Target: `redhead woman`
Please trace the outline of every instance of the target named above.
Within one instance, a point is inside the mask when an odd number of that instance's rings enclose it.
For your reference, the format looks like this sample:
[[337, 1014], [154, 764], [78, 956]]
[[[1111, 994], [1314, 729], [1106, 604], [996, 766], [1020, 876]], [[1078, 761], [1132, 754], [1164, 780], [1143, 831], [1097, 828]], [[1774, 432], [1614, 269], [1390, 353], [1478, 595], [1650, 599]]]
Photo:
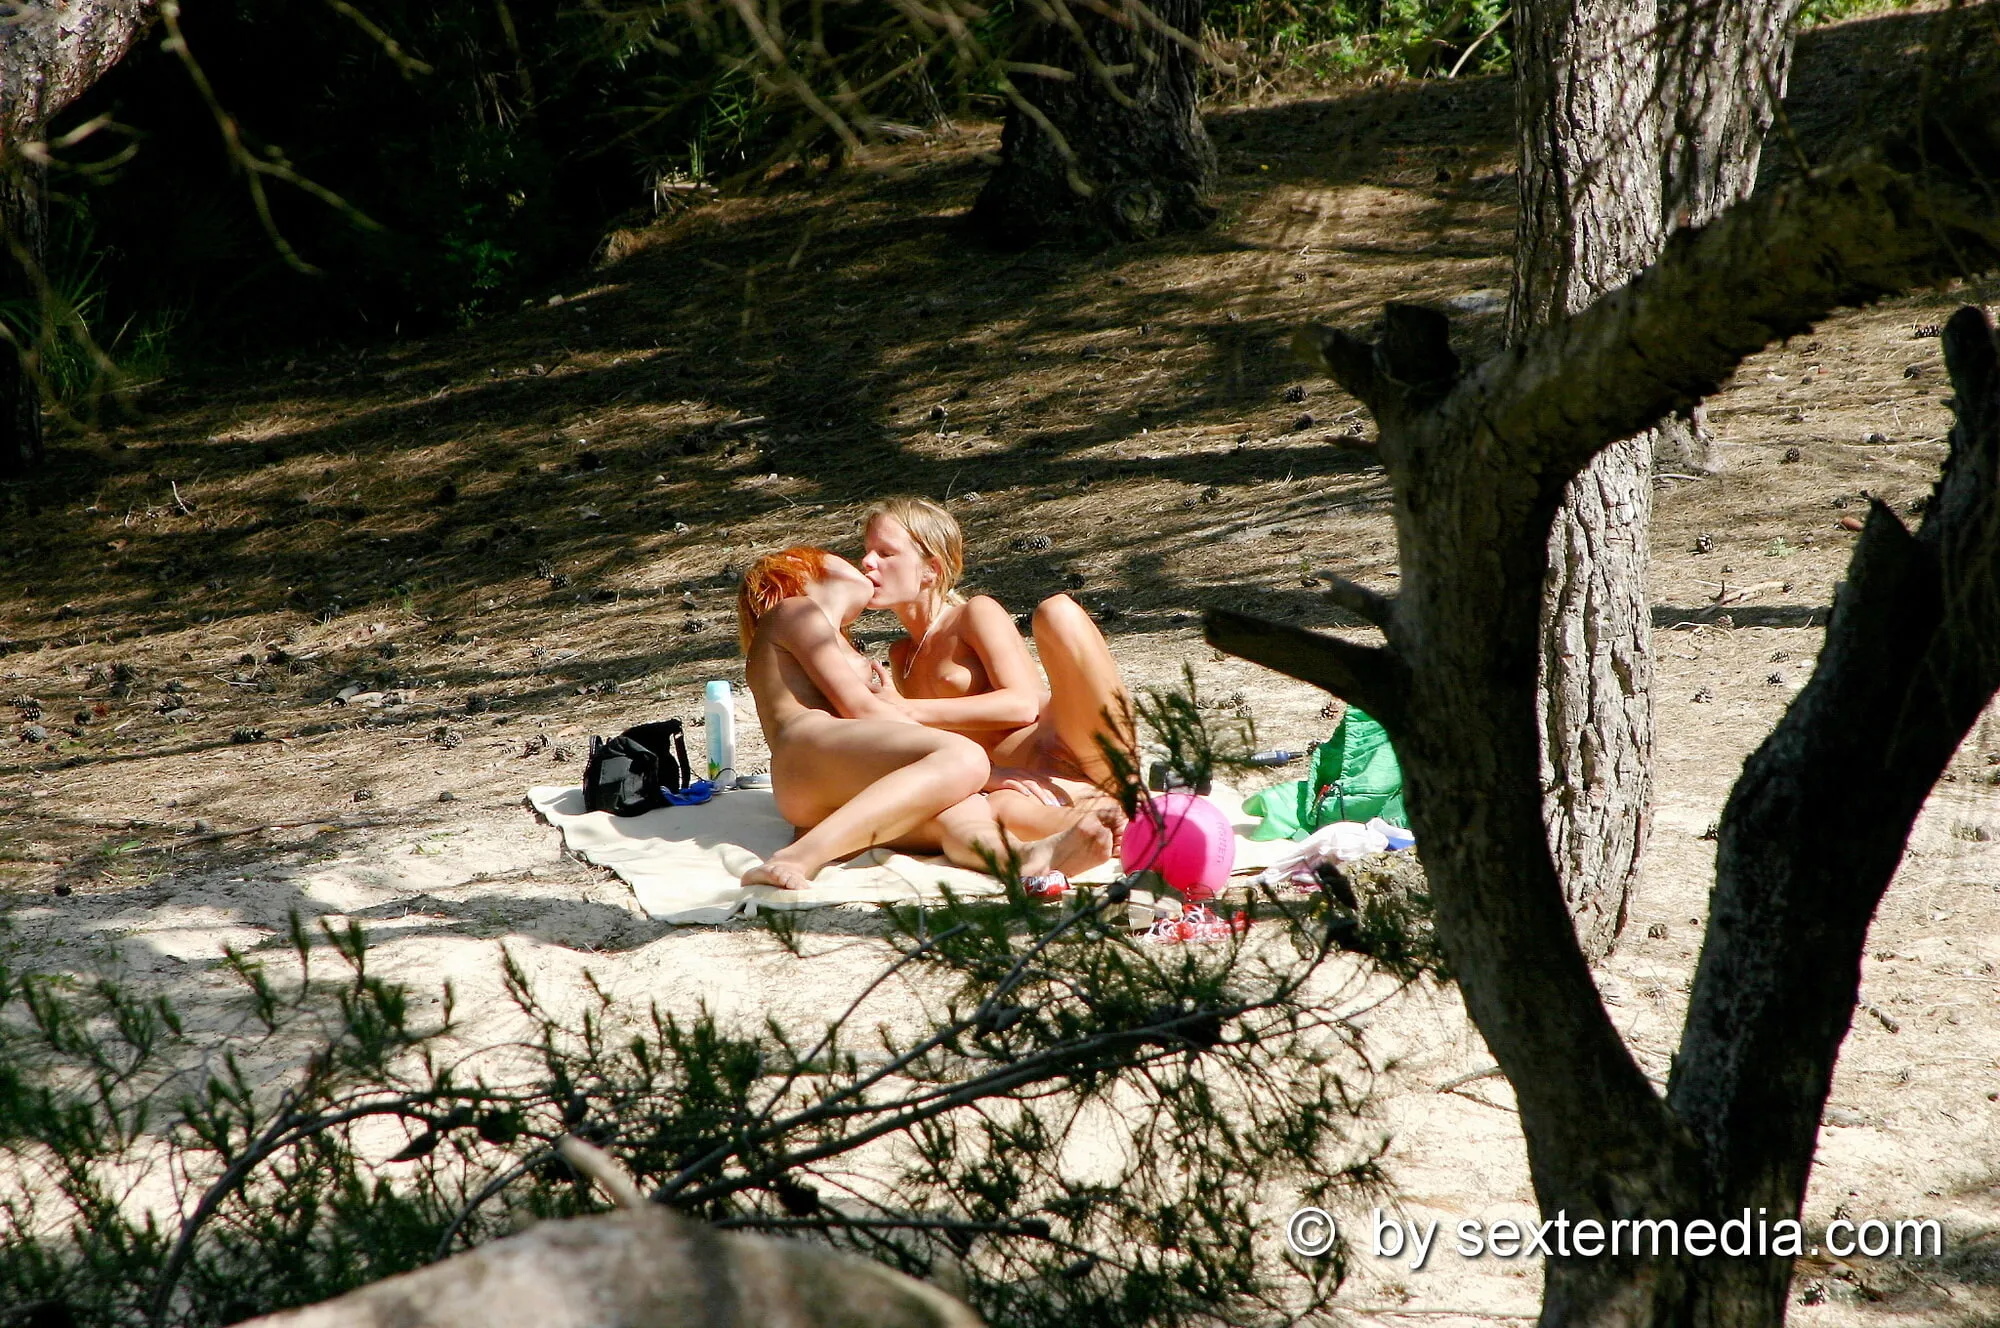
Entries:
[[964, 564], [964, 537], [956, 520], [939, 505], [916, 498], [878, 503], [868, 514], [862, 570], [875, 588], [868, 607], [895, 611], [907, 635], [891, 647], [893, 678], [908, 714], [927, 726], [971, 738], [985, 750], [995, 771], [994, 787], [1066, 802], [1053, 779], [1077, 780], [1115, 797], [1118, 782], [1104, 748], [1135, 754], [1129, 699], [1104, 637], [1081, 606], [1065, 594], [1040, 603], [1032, 619], [1034, 640], [1048, 683], [1046, 689], [1011, 615], [990, 596], [966, 598], [955, 589]]
[[[990, 761], [981, 745], [957, 734], [923, 727], [884, 680], [880, 668], [853, 648], [845, 633], [867, 607], [876, 587], [851, 564], [822, 549], [800, 547], [767, 556], [745, 573], [737, 608], [747, 676], [770, 752], [774, 796], [778, 809], [801, 833], [794, 842], [742, 876], [743, 882], [802, 890], [825, 864], [878, 845], [942, 852], [955, 864], [983, 870], [991, 857], [1006, 858], [1012, 842], [981, 790], [990, 776]], [[1066, 827], [1017, 846], [1022, 877], [1084, 870], [1109, 857], [1112, 847], [1111, 831], [1096, 817], [1072, 817]]]

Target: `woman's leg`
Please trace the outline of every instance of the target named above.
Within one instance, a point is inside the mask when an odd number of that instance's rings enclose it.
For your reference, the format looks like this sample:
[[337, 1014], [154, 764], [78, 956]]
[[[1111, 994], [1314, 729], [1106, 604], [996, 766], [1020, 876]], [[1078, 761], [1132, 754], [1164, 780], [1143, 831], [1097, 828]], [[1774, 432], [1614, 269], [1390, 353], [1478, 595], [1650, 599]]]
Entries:
[[1079, 604], [1069, 596], [1058, 594], [1040, 603], [1033, 616], [1033, 637], [1050, 686], [1050, 700], [1038, 725], [1045, 741], [1052, 738], [1061, 743], [1081, 773], [1101, 790], [1116, 795], [1118, 781], [1101, 745], [1106, 741], [1129, 756], [1135, 770], [1138, 758], [1129, 697], [1102, 633]]
[[984, 751], [968, 738], [911, 724], [803, 715], [779, 734], [771, 762], [780, 811], [806, 832], [743, 877], [744, 883], [803, 889], [826, 863], [878, 845], [933, 841], [935, 817], [978, 793], [991, 769]]
[[1115, 850], [1115, 835], [1110, 821], [1100, 813], [1084, 808], [1059, 808], [1063, 816], [1053, 821], [1038, 820], [1032, 834], [1010, 821], [1001, 808], [1007, 793], [975, 796], [939, 814], [933, 825], [944, 855], [956, 865], [982, 871], [1005, 869], [1012, 860], [1023, 880], [1054, 870], [1073, 875], [1107, 861]]

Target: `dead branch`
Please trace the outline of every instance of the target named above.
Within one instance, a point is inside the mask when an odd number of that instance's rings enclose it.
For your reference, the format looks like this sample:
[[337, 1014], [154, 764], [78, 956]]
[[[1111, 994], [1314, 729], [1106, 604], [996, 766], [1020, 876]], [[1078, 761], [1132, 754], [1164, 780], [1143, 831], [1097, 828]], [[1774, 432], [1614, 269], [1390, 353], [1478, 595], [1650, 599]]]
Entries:
[[1404, 713], [1406, 686], [1400, 661], [1389, 648], [1357, 645], [1342, 639], [1224, 609], [1210, 609], [1204, 616], [1204, 636], [1211, 646], [1312, 684], [1359, 705], [1394, 733]]
[[1352, 612], [1385, 631], [1389, 630], [1395, 616], [1396, 598], [1369, 588], [1331, 571], [1317, 571], [1313, 574], [1325, 583], [1324, 596], [1339, 606]]
[[1556, 321], [1486, 362], [1464, 380], [1439, 411], [1468, 422], [1546, 482], [1566, 482], [1599, 450], [1711, 395], [1743, 359], [1832, 311], [2000, 261], [2000, 222], [1980, 195], [1936, 174], [1920, 180], [1873, 157], [1820, 172], [1730, 208], [1708, 227], [1675, 234], [1659, 261], [1624, 288], [1607, 295], [1573, 318]]
[[644, 1208], [648, 1202], [629, 1173], [601, 1149], [573, 1135], [565, 1134], [556, 1141], [555, 1148], [562, 1159], [578, 1172], [597, 1184], [620, 1209], [630, 1210]]

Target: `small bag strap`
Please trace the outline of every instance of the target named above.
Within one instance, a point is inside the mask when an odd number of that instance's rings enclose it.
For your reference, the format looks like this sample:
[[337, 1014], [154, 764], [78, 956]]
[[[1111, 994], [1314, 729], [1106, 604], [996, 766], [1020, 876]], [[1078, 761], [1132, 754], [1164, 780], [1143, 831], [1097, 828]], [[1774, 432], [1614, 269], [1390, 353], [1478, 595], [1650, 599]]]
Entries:
[[687, 789], [692, 782], [692, 771], [683, 734], [675, 720], [676, 727], [673, 736], [673, 754], [678, 763], [678, 782], [675, 786], [676, 792]]

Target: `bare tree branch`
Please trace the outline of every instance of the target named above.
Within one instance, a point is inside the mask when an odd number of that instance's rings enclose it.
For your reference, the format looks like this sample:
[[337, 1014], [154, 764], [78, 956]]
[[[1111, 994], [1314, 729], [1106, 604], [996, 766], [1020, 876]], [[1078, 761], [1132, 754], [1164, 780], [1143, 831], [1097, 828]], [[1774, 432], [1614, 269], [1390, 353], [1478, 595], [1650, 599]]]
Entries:
[[1854, 1010], [1868, 925], [1903, 856], [1912, 823], [1935, 782], [2000, 685], [2000, 343], [1983, 311], [1963, 307], [1947, 324], [1943, 341], [1958, 413], [1950, 454], [1920, 530], [1913, 533], [1881, 502], [1875, 502], [1835, 608], [1815, 676], [1749, 762], [1724, 811], [1710, 932], [1693, 990], [1669, 1101], [1704, 1144], [1727, 1203], [1750, 1202], [1788, 1213], [1798, 1203], [1838, 1049]]
[[1324, 595], [1329, 600], [1387, 632], [1395, 619], [1396, 599], [1331, 571], [1321, 570], [1313, 574], [1325, 583]]
[[2000, 260], [2000, 222], [1978, 197], [1936, 175], [1921, 182], [1876, 158], [1821, 172], [1731, 208], [1708, 227], [1675, 235], [1659, 261], [1624, 288], [1607, 295], [1573, 318], [1555, 322], [1478, 367], [1439, 409], [1471, 421], [1532, 472], [1566, 481], [1598, 450], [1710, 395], [1743, 358], [1841, 308]]
[[1320, 368], [1343, 388], [1373, 411], [1381, 395], [1374, 364], [1374, 347], [1340, 329], [1317, 324], [1300, 328], [1294, 337], [1293, 347], [1297, 357]]
[[1216, 648], [1312, 684], [1359, 705], [1395, 733], [1405, 712], [1405, 684], [1399, 659], [1387, 648], [1361, 645], [1227, 609], [1210, 609], [1204, 616], [1204, 638]]

